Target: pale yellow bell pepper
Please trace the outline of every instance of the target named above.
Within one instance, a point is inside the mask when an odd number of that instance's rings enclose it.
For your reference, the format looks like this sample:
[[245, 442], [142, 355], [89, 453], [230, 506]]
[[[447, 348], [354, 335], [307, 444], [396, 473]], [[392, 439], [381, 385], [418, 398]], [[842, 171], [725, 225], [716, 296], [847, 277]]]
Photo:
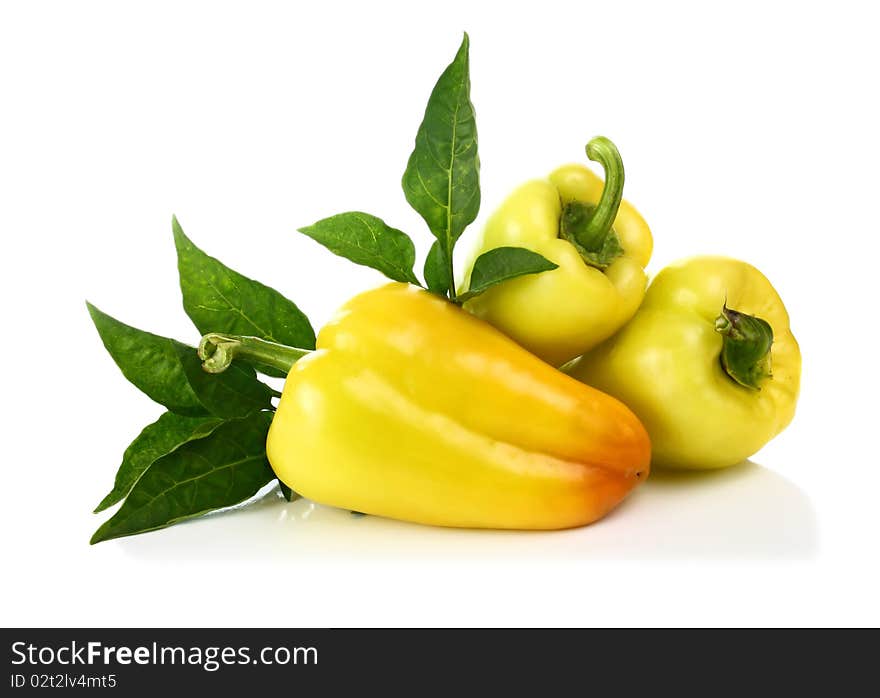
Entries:
[[573, 164], [556, 169], [548, 179], [531, 181], [518, 188], [489, 219], [468, 261], [463, 289], [468, 289], [470, 271], [477, 256], [491, 249], [507, 246], [528, 248], [558, 265], [557, 269], [504, 281], [465, 303], [466, 309], [504, 332], [522, 346], [557, 367], [589, 350], [612, 335], [634, 315], [645, 293], [648, 278], [644, 270], [651, 257], [653, 242], [647, 223], [631, 204], [622, 200], [623, 166], [616, 148], [605, 138], [596, 138], [586, 147], [589, 158], [600, 161], [606, 170], [607, 183], [583, 165]]

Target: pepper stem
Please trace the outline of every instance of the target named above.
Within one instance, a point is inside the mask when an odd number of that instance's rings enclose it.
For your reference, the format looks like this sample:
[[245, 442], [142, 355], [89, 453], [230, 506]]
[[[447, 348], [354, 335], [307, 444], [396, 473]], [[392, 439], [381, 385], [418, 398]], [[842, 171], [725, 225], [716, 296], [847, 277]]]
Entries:
[[584, 232], [585, 237], [595, 239], [604, 237], [611, 229], [617, 214], [622, 198], [625, 174], [622, 159], [618, 150], [612, 141], [605, 137], [599, 136], [591, 140], [586, 147], [586, 152], [588, 159], [601, 164], [605, 172], [605, 184], [600, 199]]
[[739, 312], [728, 308], [725, 302], [720, 315], [715, 319], [715, 330], [723, 336], [723, 344], [720, 358], [723, 370], [741, 386], [755, 390], [760, 390], [760, 384], [764, 379], [772, 377], [771, 366], [771, 349], [773, 341], [773, 330], [769, 323], [758, 317]]
[[198, 351], [204, 370], [210, 373], [221, 373], [229, 367], [234, 359], [241, 358], [272, 367], [287, 374], [295, 362], [312, 351], [291, 347], [249, 336], [242, 336], [210, 333], [203, 336], [199, 344]]
[[587, 264], [602, 269], [607, 268], [615, 259], [623, 254], [619, 239], [612, 228], [621, 203], [625, 176], [622, 159], [615, 145], [606, 137], [601, 136], [591, 139], [586, 148], [586, 153], [589, 159], [600, 163], [605, 171], [605, 183], [599, 201], [595, 206], [584, 202], [576, 201], [569, 202], [564, 208], [560, 220], [560, 236], [574, 244]]

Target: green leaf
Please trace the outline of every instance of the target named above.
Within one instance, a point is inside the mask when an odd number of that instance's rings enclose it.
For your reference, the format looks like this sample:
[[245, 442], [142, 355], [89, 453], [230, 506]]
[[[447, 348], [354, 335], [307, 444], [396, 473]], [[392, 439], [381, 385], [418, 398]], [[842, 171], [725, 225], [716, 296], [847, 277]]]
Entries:
[[221, 423], [220, 419], [209, 417], [189, 417], [165, 411], [156, 421], [144, 428], [124, 452], [122, 462], [117, 472], [113, 489], [109, 492], [95, 509], [95, 514], [114, 505], [123, 499], [140, 476], [156, 459], [172, 451], [182, 444], [206, 436], [215, 427]]
[[430, 96], [422, 123], [417, 133], [415, 144], [402, 180], [402, 185], [407, 201], [425, 220], [432, 233], [436, 237], [445, 256], [450, 291], [455, 292], [452, 288], [452, 262], [454, 245], [464, 230], [476, 217], [480, 207], [479, 162], [476, 124], [473, 106], [470, 101], [469, 57], [469, 41], [466, 33], [457, 55], [439, 78]]
[[229, 507], [249, 499], [275, 477], [266, 457], [265, 444], [272, 414], [267, 412], [257, 412], [243, 419], [225, 422], [204, 438], [185, 443], [170, 453], [154, 461], [136, 482], [119, 510], [95, 532], [90, 542], [94, 543], [153, 530], [218, 509]]
[[458, 296], [457, 301], [464, 302], [483, 292], [489, 288], [504, 281], [522, 276], [556, 269], [559, 266], [539, 254], [525, 248], [515, 247], [498, 247], [490, 250], [480, 255], [474, 263], [471, 273], [470, 285], [468, 291]]
[[223, 373], [213, 374], [205, 371], [196, 349], [177, 343], [176, 347], [180, 363], [191, 386], [200, 401], [211, 414], [226, 419], [246, 416], [254, 411], [271, 408], [271, 399], [275, 392], [270, 387], [259, 381], [253, 368], [242, 362], [233, 362]]
[[257, 380], [255, 372], [249, 366], [234, 364], [229, 370], [219, 374], [209, 374], [203, 370], [196, 349], [172, 339], [160, 336], [126, 325], [88, 304], [88, 308], [106, 348], [125, 376], [137, 387], [150, 397], [177, 414], [192, 416], [212, 415], [224, 418], [241, 417], [257, 410], [270, 407], [274, 390]]
[[87, 302], [89, 312], [105, 347], [126, 378], [148, 396], [175, 413], [192, 416], [203, 416], [209, 413], [190, 385], [180, 361], [176, 342], [169, 338], [156, 335], [127, 325], [102, 312]]
[[430, 291], [440, 296], [447, 297], [451, 289], [453, 283], [449, 276], [449, 269], [443, 249], [439, 241], [435, 241], [431, 247], [425, 261], [424, 272], [425, 281], [427, 286]]
[[320, 243], [332, 252], [357, 264], [374, 268], [393, 280], [420, 285], [413, 272], [415, 249], [411, 239], [403, 232], [389, 226], [377, 217], [361, 212], [347, 212], [323, 219], [308, 227], [300, 228], [300, 232]]
[[[306, 349], [315, 349], [315, 333], [308, 319], [294, 303], [275, 290], [236, 272], [202, 251], [187, 238], [175, 216], [172, 225], [178, 257], [178, 267], [185, 311], [201, 333], [215, 332], [251, 336], [286, 345]], [[260, 370], [268, 375], [283, 376], [276, 369], [260, 366]]]

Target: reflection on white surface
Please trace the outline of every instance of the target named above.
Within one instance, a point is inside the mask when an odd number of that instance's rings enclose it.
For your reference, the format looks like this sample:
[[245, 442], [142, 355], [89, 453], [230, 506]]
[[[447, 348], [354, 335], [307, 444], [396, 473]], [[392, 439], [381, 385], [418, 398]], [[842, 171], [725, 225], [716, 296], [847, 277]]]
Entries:
[[117, 542], [132, 556], [155, 560], [240, 559], [292, 562], [313, 556], [344, 559], [395, 557], [514, 558], [631, 559], [804, 559], [814, 556], [817, 544], [815, 515], [809, 499], [797, 486], [770, 470], [749, 461], [719, 472], [655, 474], [611, 515], [589, 527], [555, 532], [526, 532], [447, 529], [410, 524], [372, 516], [362, 516], [300, 500], [287, 504], [275, 489], [245, 507]]

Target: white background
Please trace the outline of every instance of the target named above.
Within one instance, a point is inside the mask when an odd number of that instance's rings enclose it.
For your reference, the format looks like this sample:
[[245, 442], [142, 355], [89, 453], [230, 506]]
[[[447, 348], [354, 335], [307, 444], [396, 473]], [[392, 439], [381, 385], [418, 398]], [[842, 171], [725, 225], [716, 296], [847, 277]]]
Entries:
[[[555, 2], [523, 3], [229, 3], [6, 2], [0, 11], [0, 228], [4, 311], [3, 380], [0, 623], [7, 625], [415, 625], [878, 624], [877, 340], [876, 271], [880, 153], [876, 25], [868, 3], [741, 2], [725, 11], [707, 3]], [[320, 326], [340, 302], [380, 280], [298, 236], [294, 229], [336, 212], [361, 208], [414, 235], [423, 255], [430, 238], [398, 186], [430, 88], [459, 45], [462, 29], [470, 32], [473, 88], [482, 157], [483, 208], [475, 230], [513, 185], [583, 156], [584, 142], [600, 132], [616, 141], [627, 165], [626, 197], [642, 211], [655, 232], [654, 272], [680, 256], [711, 251], [748, 259], [769, 275], [789, 307], [804, 357], [803, 393], [794, 424], [748, 464], [725, 473], [689, 478], [654, 478], [614, 515], [594, 527], [556, 534], [461, 532], [426, 528], [265, 499], [250, 509], [92, 547], [86, 543], [103, 518], [89, 513], [109, 487], [124, 446], [162, 410], [127, 384], [104, 351], [84, 309], [85, 298], [130, 324], [192, 342], [197, 338], [180, 306], [169, 218], [175, 212], [189, 236], [206, 251], [289, 295]]]

